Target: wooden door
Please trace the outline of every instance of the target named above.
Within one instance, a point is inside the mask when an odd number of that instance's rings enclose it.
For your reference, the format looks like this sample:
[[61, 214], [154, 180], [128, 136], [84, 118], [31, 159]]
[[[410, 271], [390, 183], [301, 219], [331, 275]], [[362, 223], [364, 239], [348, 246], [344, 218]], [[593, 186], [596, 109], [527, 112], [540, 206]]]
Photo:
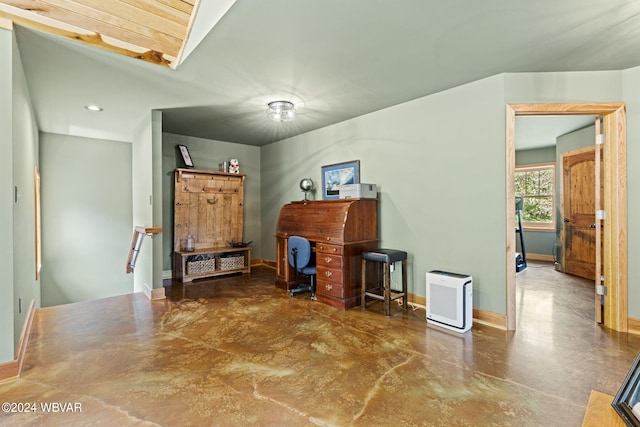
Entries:
[[595, 145], [581, 149], [562, 154], [563, 172], [563, 260], [564, 272], [570, 274], [593, 280], [596, 274], [596, 230], [595, 226], [596, 198], [595, 190], [596, 176], [596, 168]]

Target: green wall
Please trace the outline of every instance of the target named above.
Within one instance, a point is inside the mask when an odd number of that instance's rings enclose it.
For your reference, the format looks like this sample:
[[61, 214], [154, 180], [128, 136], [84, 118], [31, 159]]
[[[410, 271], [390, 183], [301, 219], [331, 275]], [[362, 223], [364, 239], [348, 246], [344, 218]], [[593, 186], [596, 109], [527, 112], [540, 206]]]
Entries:
[[[408, 251], [408, 292], [425, 296], [425, 272], [435, 269], [471, 274], [474, 280], [474, 306], [495, 312], [505, 313], [506, 289], [505, 279], [506, 263], [505, 253], [506, 231], [505, 203], [506, 192], [505, 112], [502, 75], [486, 79], [422, 98], [265, 146], [262, 150], [262, 245], [264, 258], [275, 260], [275, 245], [274, 232], [280, 207], [289, 201], [303, 199], [297, 184], [301, 178], [310, 176], [317, 184], [321, 182], [320, 169], [322, 165], [358, 159], [361, 164], [361, 183], [377, 183], [379, 194], [379, 223], [381, 246]], [[400, 268], [393, 275], [400, 275]]]
[[172, 267], [173, 231], [174, 181], [174, 170], [178, 167], [184, 167], [181, 156], [177, 153], [177, 144], [187, 145], [196, 169], [211, 170], [217, 171], [220, 163], [231, 158], [239, 159], [241, 173], [246, 175], [244, 193], [245, 197], [244, 216], [243, 224], [245, 241], [252, 241], [252, 258], [261, 258], [261, 225], [260, 221], [261, 191], [260, 147], [223, 142], [179, 135], [163, 133], [162, 185], [163, 205], [163, 268], [165, 272], [165, 277], [170, 277]]
[[34, 167], [39, 165], [39, 136], [31, 104], [29, 92], [18, 48], [14, 37], [13, 44], [14, 59], [13, 65], [13, 184], [17, 191], [17, 200], [13, 205], [13, 240], [14, 284], [13, 306], [14, 320], [14, 343], [18, 343], [27, 316], [30, 303], [34, 300], [36, 308], [41, 306], [40, 281], [36, 279], [36, 266], [35, 199], [34, 195], [35, 189]]
[[635, 262], [640, 259], [640, 168], [635, 165], [640, 164], [640, 66], [622, 72], [623, 80], [624, 96], [623, 100], [627, 107], [627, 192], [628, 196], [627, 203], [628, 231], [627, 235], [628, 243], [628, 290], [628, 308], [629, 317], [640, 319], [640, 269], [636, 268]]
[[42, 188], [42, 229], [43, 251], [42, 284], [42, 306], [49, 306], [130, 293], [133, 289], [131, 276], [126, 274], [125, 263], [132, 233], [132, 209], [131, 144], [127, 143], [44, 133], [40, 134], [40, 149]]
[[409, 254], [409, 292], [424, 296], [425, 273], [434, 268], [470, 274], [474, 276], [474, 307], [499, 313], [506, 313], [506, 230], [505, 103], [615, 102], [623, 100], [621, 71], [600, 72], [536, 73], [503, 74], [465, 85], [268, 145], [262, 149], [262, 206], [263, 254], [266, 259], [275, 259], [275, 242], [273, 235], [280, 205], [301, 198], [296, 183], [307, 175], [319, 183], [321, 165], [357, 159], [361, 161], [361, 181], [379, 185], [379, 198], [381, 246], [407, 250]]
[[[162, 113], [158, 111], [149, 111], [136, 128], [133, 135], [131, 168], [132, 178], [132, 185], [133, 227], [151, 227], [161, 226], [162, 222]], [[162, 253], [163, 247], [162, 234], [143, 237], [142, 245], [133, 274], [134, 279], [134, 292], [162, 288]]]
[[0, 200], [4, 201], [0, 205], [0, 235], [5, 237], [0, 240], [0, 364], [14, 359], [14, 306], [13, 235], [13, 168], [12, 160], [13, 144], [13, 136], [12, 125], [13, 121], [12, 84], [13, 32], [0, 28], [0, 149], [4, 155], [0, 157]]
[[40, 282], [36, 280], [35, 241], [35, 226], [34, 167], [38, 165], [38, 149], [39, 139], [21, 59], [14, 35], [11, 31], [0, 28], [0, 148], [3, 154], [0, 158], [0, 200], [4, 201], [0, 206], [0, 285], [0, 363], [13, 360], [31, 300], [35, 302], [36, 307], [40, 306]]

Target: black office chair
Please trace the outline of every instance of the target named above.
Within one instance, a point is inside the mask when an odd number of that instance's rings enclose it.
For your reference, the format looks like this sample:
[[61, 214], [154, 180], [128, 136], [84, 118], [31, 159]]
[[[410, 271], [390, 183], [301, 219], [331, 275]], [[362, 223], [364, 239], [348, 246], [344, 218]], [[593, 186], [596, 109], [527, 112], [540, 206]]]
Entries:
[[290, 297], [297, 293], [310, 291], [311, 295], [311, 300], [315, 300], [316, 283], [316, 272], [315, 257], [313, 256], [310, 242], [305, 238], [298, 236], [292, 236], [288, 238], [288, 244], [289, 254], [288, 256], [289, 264], [293, 267], [297, 274], [299, 273], [310, 277], [310, 283], [290, 290]]

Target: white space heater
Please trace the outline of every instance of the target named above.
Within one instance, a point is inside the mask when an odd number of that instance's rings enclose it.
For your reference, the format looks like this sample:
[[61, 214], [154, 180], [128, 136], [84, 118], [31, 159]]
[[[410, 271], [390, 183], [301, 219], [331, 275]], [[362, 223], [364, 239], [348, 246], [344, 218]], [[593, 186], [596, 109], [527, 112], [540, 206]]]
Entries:
[[437, 270], [426, 272], [426, 314], [427, 322], [438, 326], [462, 333], [467, 331], [471, 328], [473, 319], [473, 284], [471, 276]]

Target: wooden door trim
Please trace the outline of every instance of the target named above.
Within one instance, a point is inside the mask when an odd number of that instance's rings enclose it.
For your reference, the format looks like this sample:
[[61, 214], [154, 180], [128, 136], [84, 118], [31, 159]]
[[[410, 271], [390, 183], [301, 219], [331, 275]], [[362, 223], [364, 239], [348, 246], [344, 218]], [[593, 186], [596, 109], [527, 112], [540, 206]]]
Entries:
[[604, 223], [604, 271], [608, 294], [605, 300], [605, 310], [604, 325], [617, 331], [626, 332], [628, 327], [627, 300], [627, 242], [626, 157], [626, 103], [577, 103], [573, 104], [506, 104], [506, 111], [506, 224], [506, 297], [506, 329], [516, 330], [516, 301], [515, 242], [513, 216], [513, 201], [515, 197], [514, 181], [515, 177], [515, 116], [564, 115], [603, 115], [603, 130], [607, 137], [603, 152], [604, 174], [604, 208], [607, 212], [607, 219]]

